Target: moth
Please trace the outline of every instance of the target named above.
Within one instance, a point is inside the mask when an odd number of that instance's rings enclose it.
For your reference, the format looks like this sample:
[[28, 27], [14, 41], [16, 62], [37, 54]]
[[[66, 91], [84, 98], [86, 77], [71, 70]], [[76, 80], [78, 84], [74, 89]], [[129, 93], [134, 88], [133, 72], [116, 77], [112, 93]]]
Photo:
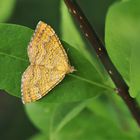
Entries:
[[30, 64], [23, 74], [22, 76], [21, 89], [22, 95], [22, 99], [23, 103], [29, 103], [38, 100], [44, 96], [52, 89], [63, 80], [66, 74], [71, 73], [74, 71], [74, 67], [70, 65], [67, 54], [62, 45], [54, 30], [48, 25], [44, 22], [40, 21], [37, 26], [29, 44], [27, 49], [29, 58]]

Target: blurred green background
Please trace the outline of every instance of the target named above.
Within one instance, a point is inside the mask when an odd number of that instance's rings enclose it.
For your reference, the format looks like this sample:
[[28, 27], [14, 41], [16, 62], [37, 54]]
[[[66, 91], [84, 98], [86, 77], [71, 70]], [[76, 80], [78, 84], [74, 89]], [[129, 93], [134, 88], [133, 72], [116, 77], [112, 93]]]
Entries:
[[[61, 0], [0, 0], [0, 22], [7, 23], [12, 23], [30, 27], [31, 29], [35, 29], [35, 27], [39, 20], [44, 21], [49, 24], [53, 27], [60, 38], [62, 37], [62, 30], [61, 23], [65, 24], [65, 21], [63, 21], [61, 10]], [[0, 140], [24, 140], [28, 139], [39, 132], [39, 131], [31, 122], [26, 114], [21, 100], [17, 98], [4, 93], [4, 91], [1, 91], [0, 96]], [[108, 128], [108, 123], [104, 123], [103, 127], [101, 121], [107, 121], [101, 118], [106, 118], [105, 114], [113, 113], [112, 110], [116, 112], [119, 117], [121, 122], [123, 122], [123, 126], [125, 130], [130, 129], [125, 122], [124, 118], [118, 114], [125, 115], [131, 116], [130, 115], [124, 104], [120, 101], [117, 96], [110, 94], [112, 95], [107, 96], [103, 95], [97, 99], [94, 104], [89, 105], [90, 109], [96, 112], [94, 113], [103, 116], [99, 119], [95, 114], [94, 118], [98, 124], [97, 130], [91, 130], [99, 132], [102, 130], [110, 129], [112, 128]], [[108, 8], [115, 0], [79, 0], [78, 2], [81, 7], [88, 18], [90, 22], [95, 28], [101, 39], [104, 41], [105, 19]], [[108, 136], [104, 136], [103, 131], [102, 131], [101, 136], [97, 140], [103, 139]], [[125, 106], [124, 108], [122, 113], [121, 105]], [[110, 136], [115, 134], [109, 133]], [[78, 25], [76, 30], [79, 30]], [[100, 111], [95, 108], [100, 108]], [[117, 116], [114, 114], [114, 118]], [[85, 116], [82, 117], [85, 118]], [[118, 101], [119, 100], [119, 104]], [[88, 110], [87, 113], [88, 114]]]

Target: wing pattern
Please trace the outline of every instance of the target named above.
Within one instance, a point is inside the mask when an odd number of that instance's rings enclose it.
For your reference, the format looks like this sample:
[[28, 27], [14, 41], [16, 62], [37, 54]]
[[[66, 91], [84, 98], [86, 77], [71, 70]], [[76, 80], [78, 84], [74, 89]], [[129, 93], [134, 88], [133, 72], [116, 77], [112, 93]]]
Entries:
[[22, 77], [22, 82], [21, 86], [22, 98], [23, 103], [26, 103], [33, 102], [41, 98], [45, 95], [53, 88], [59, 83], [62, 81], [66, 74], [74, 71], [74, 69], [70, 64], [66, 53], [57, 36], [52, 28], [44, 22], [40, 21], [37, 26], [34, 34], [28, 46], [28, 53], [30, 64], [23, 74]]

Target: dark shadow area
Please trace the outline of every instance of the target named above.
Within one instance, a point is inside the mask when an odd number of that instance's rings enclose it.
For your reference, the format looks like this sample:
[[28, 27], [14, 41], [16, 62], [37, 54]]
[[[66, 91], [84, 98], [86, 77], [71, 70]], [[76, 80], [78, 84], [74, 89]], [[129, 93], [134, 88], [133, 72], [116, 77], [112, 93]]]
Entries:
[[27, 139], [38, 131], [33, 125], [26, 115], [23, 105], [20, 99], [17, 98], [4, 93], [4, 92], [1, 91], [0, 96], [0, 139], [3, 140], [23, 140]]
[[106, 15], [109, 7], [112, 3], [116, 1], [117, 0], [87, 0], [89, 1], [85, 0], [77, 0], [78, 3], [82, 9], [84, 13], [90, 22], [93, 27], [94, 25], [94, 27], [103, 41], [104, 41], [104, 37], [105, 21]]
[[45, 22], [53, 27], [58, 34], [59, 32], [60, 16], [59, 9], [60, 7], [59, 0], [26, 0], [17, 0], [17, 1], [14, 12], [11, 18], [8, 22], [26, 26], [31, 28], [34, 29], [37, 23], [41, 20]]

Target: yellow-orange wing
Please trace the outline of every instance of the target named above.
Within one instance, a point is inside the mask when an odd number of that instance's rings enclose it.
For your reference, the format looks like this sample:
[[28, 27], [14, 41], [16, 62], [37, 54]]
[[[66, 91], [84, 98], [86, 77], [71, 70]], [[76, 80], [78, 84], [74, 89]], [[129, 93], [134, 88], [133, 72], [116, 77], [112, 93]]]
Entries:
[[41, 21], [40, 21], [37, 26], [34, 34], [32, 38], [28, 47], [28, 53], [29, 59], [31, 64], [38, 65], [52, 65], [49, 63], [56, 63], [60, 61], [64, 61], [62, 62], [66, 65], [64, 66], [69, 68], [69, 64], [67, 55], [60, 41], [54, 31], [50, 26], [45, 23]]
[[22, 77], [22, 83], [21, 87], [22, 93], [22, 99], [23, 103], [27, 103], [38, 100], [39, 99], [45, 95], [63, 79], [67, 73], [73, 72], [74, 68], [70, 66], [67, 55], [57, 36], [51, 27], [43, 22], [39, 22], [36, 29], [34, 34], [28, 47], [28, 52], [29, 58], [31, 65], [27, 68]]

